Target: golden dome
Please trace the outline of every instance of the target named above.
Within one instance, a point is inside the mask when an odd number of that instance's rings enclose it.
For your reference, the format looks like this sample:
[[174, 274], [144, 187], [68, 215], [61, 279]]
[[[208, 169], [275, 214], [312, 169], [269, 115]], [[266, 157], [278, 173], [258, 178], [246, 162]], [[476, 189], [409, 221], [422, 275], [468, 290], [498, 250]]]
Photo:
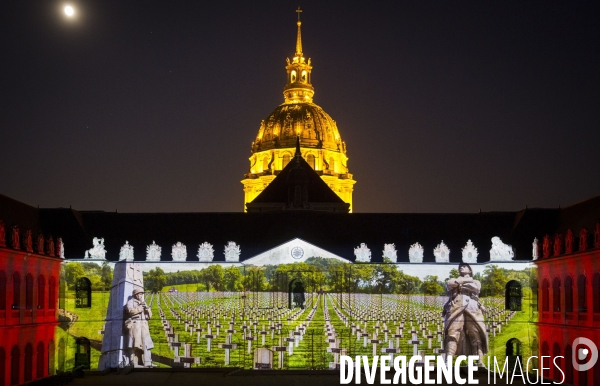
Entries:
[[[249, 173], [244, 174], [244, 204], [251, 202], [268, 186], [290, 161], [295, 152], [296, 138], [300, 138], [300, 153], [306, 161], [335, 193], [346, 203], [350, 204], [351, 212], [353, 186], [356, 182], [348, 169], [348, 158], [346, 154], [346, 145], [342, 140], [335, 121], [319, 106], [313, 103], [314, 91], [312, 84], [312, 66], [310, 58], [306, 59], [303, 53], [301, 35], [301, 21], [297, 20], [297, 28], [296, 49], [293, 57], [286, 60], [287, 81], [283, 91], [284, 103], [278, 106], [261, 124], [257, 135], [251, 147], [250, 164]], [[298, 15], [302, 11], [298, 9]]]
[[295, 147], [296, 136], [300, 136], [300, 145], [304, 148], [319, 148], [346, 153], [345, 144], [342, 140], [335, 121], [319, 106], [313, 103], [284, 103], [276, 108], [266, 119], [262, 121], [255, 141], [252, 146], [252, 153], [273, 149]]

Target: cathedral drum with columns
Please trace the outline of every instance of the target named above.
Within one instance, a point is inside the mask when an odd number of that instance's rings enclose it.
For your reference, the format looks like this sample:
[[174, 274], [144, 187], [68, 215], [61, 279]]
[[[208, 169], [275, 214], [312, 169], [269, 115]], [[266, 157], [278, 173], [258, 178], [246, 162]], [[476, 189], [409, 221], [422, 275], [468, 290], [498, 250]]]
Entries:
[[287, 58], [287, 84], [284, 88], [284, 103], [278, 106], [266, 119], [262, 121], [251, 151], [249, 172], [241, 182], [244, 186], [244, 210], [246, 204], [251, 202], [269, 185], [294, 156], [295, 152], [296, 138], [300, 137], [300, 149], [303, 157], [333, 191], [345, 202], [349, 204], [352, 212], [352, 194], [355, 181], [349, 171], [345, 143], [341, 137], [335, 121], [319, 106], [313, 103], [314, 90], [311, 77], [312, 66], [310, 58], [306, 59], [303, 54], [301, 36], [301, 20], [297, 21], [298, 28], [295, 54], [292, 59]]

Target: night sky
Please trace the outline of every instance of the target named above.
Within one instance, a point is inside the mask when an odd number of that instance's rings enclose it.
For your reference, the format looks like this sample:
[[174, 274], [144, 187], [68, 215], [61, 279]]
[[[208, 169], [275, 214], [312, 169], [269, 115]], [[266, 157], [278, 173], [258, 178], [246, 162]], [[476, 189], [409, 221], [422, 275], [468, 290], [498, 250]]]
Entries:
[[[599, 2], [403, 2], [343, 2], [301, 1], [304, 55], [312, 58], [315, 101], [335, 119], [348, 151], [350, 172], [355, 176], [354, 212], [462, 212], [519, 210], [526, 207], [561, 207], [600, 194], [600, 11]], [[243, 211], [242, 177], [249, 169], [250, 146], [263, 120], [283, 101], [286, 57], [294, 55], [297, 1], [252, 2], [246, 1], [72, 1], [77, 17], [69, 21], [62, 12], [63, 1], [1, 1], [0, 5], [0, 193], [35, 206], [130, 212]]]

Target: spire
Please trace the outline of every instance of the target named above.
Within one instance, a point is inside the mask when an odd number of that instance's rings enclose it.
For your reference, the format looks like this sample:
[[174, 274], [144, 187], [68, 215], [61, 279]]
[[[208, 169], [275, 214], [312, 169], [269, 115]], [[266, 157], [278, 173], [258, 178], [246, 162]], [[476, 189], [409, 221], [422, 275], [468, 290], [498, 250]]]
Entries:
[[300, 147], [300, 138], [298, 135], [296, 139], [296, 144], [295, 155], [294, 155], [298, 163], [298, 158], [300, 158], [302, 157]]
[[300, 14], [302, 11], [299, 6], [296, 11], [298, 15], [297, 30], [296, 51], [292, 59], [286, 59], [287, 64], [286, 68], [287, 74], [287, 84], [284, 89], [285, 103], [312, 103], [312, 99], [314, 94], [314, 89], [311, 83], [311, 73], [312, 67], [310, 58], [306, 59], [303, 54], [301, 34], [301, 25]]
[[297, 23], [298, 29], [297, 34], [296, 49], [295, 56], [298, 57], [302, 57], [303, 55], [302, 49], [301, 32], [301, 25], [300, 14], [302, 11], [299, 6], [296, 11], [298, 15], [298, 19]]

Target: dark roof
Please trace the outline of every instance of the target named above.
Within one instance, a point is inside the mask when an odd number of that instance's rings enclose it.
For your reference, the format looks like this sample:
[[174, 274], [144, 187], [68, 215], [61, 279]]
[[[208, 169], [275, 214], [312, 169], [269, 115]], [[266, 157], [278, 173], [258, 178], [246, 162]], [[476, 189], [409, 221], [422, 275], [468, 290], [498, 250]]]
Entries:
[[136, 260], [144, 260], [146, 246], [154, 241], [163, 248], [163, 260], [170, 260], [171, 245], [181, 240], [188, 248], [188, 260], [196, 260], [198, 245], [206, 241], [214, 245], [216, 261], [224, 261], [223, 248], [230, 240], [241, 245], [241, 262], [295, 238], [299, 238], [350, 260], [354, 260], [353, 249], [364, 243], [371, 249], [373, 262], [382, 261], [383, 243], [394, 243], [398, 251], [399, 261], [407, 262], [409, 246], [418, 241], [425, 249], [425, 262], [434, 262], [433, 248], [443, 240], [451, 251], [450, 258], [453, 263], [461, 261], [461, 250], [470, 238], [479, 250], [479, 261], [488, 261], [492, 236], [499, 236], [503, 242], [513, 245], [517, 259], [526, 260], [531, 258], [531, 244], [534, 236], [541, 240], [544, 235], [571, 229], [577, 234], [580, 224], [592, 230], [600, 215], [600, 198], [596, 197], [562, 209], [528, 209], [517, 212], [494, 212], [450, 214], [381, 213], [355, 213], [349, 214], [306, 211], [289, 211], [264, 213], [140, 213], [86, 212], [63, 208], [51, 209], [38, 209], [0, 195], [0, 218], [7, 224], [16, 223], [23, 229], [30, 227], [34, 232], [40, 229], [64, 240], [66, 258], [82, 258], [85, 250], [91, 248], [93, 237], [104, 237], [109, 260], [116, 260], [121, 246], [127, 241], [134, 246]]
[[[348, 212], [349, 206], [327, 185], [310, 165], [305, 161], [300, 152], [299, 141], [297, 138], [296, 145], [296, 152], [294, 157], [275, 178], [251, 203], [247, 204], [247, 208], [249, 212], [254, 210], [258, 211], [262, 208], [277, 207], [281, 210], [288, 210], [292, 209], [297, 210], [325, 210], [341, 212]], [[303, 195], [306, 202], [303, 207], [295, 207], [291, 201], [293, 200], [294, 188], [297, 186], [303, 188]], [[322, 204], [320, 205], [310, 205], [312, 204]]]

